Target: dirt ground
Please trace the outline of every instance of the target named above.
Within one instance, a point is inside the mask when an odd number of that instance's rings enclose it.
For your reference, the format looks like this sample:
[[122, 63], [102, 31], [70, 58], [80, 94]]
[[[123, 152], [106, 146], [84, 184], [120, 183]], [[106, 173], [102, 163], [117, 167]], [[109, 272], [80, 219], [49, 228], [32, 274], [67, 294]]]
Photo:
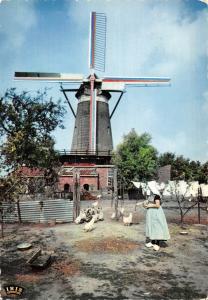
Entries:
[[[208, 237], [206, 225], [195, 225], [196, 218], [194, 213], [187, 217], [187, 235], [179, 234], [182, 230], [176, 222], [178, 213], [165, 210], [172, 239], [157, 252], [145, 247], [145, 210], [141, 208], [134, 212], [135, 225], [125, 227], [121, 221], [111, 220], [110, 216], [113, 210], [109, 202], [102, 204], [105, 217], [104, 221], [96, 222], [96, 228], [91, 232], [83, 232], [83, 225], [69, 224], [40, 224], [26, 225], [10, 224], [5, 227], [5, 237], [2, 241], [1, 262], [1, 269], [2, 299], [12, 299], [5, 295], [4, 286], [11, 284], [23, 287], [24, 291], [21, 299], [55, 300], [74, 299], [105, 299], [161, 299], [207, 299], [208, 286]], [[45, 270], [37, 270], [30, 267], [26, 262], [38, 247], [52, 255], [51, 263]], [[24, 251], [17, 250], [17, 245], [23, 242], [28, 242], [32, 244], [32, 248]], [[124, 203], [126, 211], [134, 211], [134, 204]], [[201, 222], [206, 223], [207, 215], [203, 214]], [[87, 206], [90, 204], [83, 201], [82, 206]]]

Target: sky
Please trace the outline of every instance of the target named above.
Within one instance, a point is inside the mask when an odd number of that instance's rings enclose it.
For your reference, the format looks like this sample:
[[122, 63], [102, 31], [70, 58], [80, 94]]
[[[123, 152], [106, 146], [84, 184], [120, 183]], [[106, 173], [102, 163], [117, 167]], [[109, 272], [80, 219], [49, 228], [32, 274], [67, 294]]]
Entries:
[[[18, 91], [25, 90], [32, 92], [49, 88], [48, 94], [56, 100], [60, 98], [64, 100], [57, 83], [34, 82], [28, 81], [13, 81], [14, 71], [49, 72], [73, 73], [89, 75], [88, 57], [90, 12], [94, 11], [107, 14], [106, 67], [104, 72], [95, 72], [100, 77], [108, 76], [143, 77], [171, 77], [171, 87], [131, 87], [127, 89], [112, 119], [112, 129], [114, 148], [121, 142], [124, 135], [134, 128], [139, 135], [147, 131], [152, 136], [152, 144], [161, 153], [169, 151], [193, 160], [208, 161], [208, 32], [208, 5], [198, 0], [28, 0], [0, 0], [0, 97], [4, 94], [7, 88], [16, 87]], [[70, 149], [74, 125], [74, 118], [68, 107], [64, 122], [65, 130], [57, 129], [53, 134], [55, 138], [57, 150]], [[78, 102], [71, 93], [70, 99], [75, 110]], [[109, 104], [111, 112], [116, 102], [116, 98], [112, 97]]]

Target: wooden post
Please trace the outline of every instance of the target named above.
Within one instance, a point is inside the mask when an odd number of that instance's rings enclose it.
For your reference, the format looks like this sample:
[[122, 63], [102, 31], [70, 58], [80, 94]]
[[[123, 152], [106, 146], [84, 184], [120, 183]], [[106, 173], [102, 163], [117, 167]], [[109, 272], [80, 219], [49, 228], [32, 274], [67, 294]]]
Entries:
[[198, 212], [198, 222], [200, 225], [200, 203], [202, 196], [202, 192], [200, 187], [198, 190], [198, 197], [197, 198], [198, 202], [197, 200]]
[[76, 219], [80, 212], [80, 171], [76, 168], [74, 168], [73, 171], [73, 207], [73, 214], [74, 220]]
[[4, 238], [4, 226], [3, 221], [4, 223], [3, 212], [3, 207], [1, 210], [1, 237]]
[[73, 169], [73, 217], [74, 221], [76, 218], [76, 206], [77, 200], [76, 193], [77, 195], [76, 190], [76, 171], [77, 170]]
[[[98, 172], [97, 175], [97, 190], [100, 190], [100, 177]], [[96, 169], [96, 171], [97, 171], [97, 170]]]
[[111, 194], [111, 208], [113, 208], [114, 200], [114, 185], [113, 181], [114, 183], [114, 178], [112, 176], [112, 171], [114, 171], [114, 167], [112, 168], [111, 169], [111, 174], [110, 178], [108, 173], [108, 186], [110, 186]]
[[77, 217], [80, 213], [80, 171], [78, 168], [77, 173], [77, 204], [76, 215]]
[[114, 176], [113, 185], [114, 191], [113, 195], [115, 203], [114, 202], [115, 208], [116, 220], [118, 220], [118, 194], [117, 179], [117, 169], [115, 166], [114, 171]]
[[22, 223], [21, 216], [21, 212], [19, 202], [19, 200], [17, 200], [16, 204], [17, 202], [17, 206], [18, 218], [19, 223]]
[[121, 205], [123, 208], [124, 204], [124, 180], [122, 175], [121, 178], [121, 197], [122, 195], [121, 200]]

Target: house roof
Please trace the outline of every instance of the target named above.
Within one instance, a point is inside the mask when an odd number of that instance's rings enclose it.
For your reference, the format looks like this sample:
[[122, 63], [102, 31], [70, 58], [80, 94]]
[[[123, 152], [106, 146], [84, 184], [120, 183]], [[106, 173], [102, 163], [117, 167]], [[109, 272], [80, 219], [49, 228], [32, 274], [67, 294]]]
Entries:
[[25, 176], [30, 177], [40, 177], [44, 176], [44, 171], [43, 169], [35, 168], [31, 168], [25, 166], [21, 167], [18, 171], [18, 173], [19, 173]]

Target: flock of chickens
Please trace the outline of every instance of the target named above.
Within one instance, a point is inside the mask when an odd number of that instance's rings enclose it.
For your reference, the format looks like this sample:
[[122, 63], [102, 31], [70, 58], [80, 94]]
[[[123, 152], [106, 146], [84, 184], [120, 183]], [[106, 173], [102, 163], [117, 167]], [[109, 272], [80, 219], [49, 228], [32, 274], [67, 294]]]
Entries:
[[[104, 215], [102, 209], [103, 208], [99, 206], [99, 201], [95, 201], [97, 202], [92, 203], [92, 207], [89, 207], [86, 209], [81, 210], [79, 216], [75, 219], [75, 223], [78, 224], [80, 224], [85, 223], [84, 227], [84, 231], [86, 232], [93, 231], [91, 230], [95, 229], [95, 223], [99, 221], [103, 221], [104, 219]], [[121, 219], [123, 220], [123, 224], [128, 226], [133, 223], [132, 222], [133, 215], [131, 212], [128, 216], [124, 216], [124, 208], [122, 207], [117, 210], [117, 217], [115, 212], [111, 215], [111, 219], [117, 219], [117, 220]]]

